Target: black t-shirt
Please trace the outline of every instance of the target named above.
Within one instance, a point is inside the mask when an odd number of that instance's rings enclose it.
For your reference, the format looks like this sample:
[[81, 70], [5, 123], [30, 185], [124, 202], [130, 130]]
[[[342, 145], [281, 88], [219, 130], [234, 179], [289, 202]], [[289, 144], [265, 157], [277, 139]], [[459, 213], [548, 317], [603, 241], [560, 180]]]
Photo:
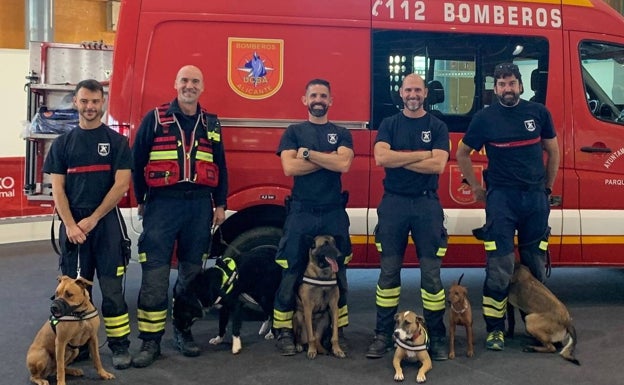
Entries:
[[57, 138], [53, 143], [45, 160], [43, 171], [49, 174], [61, 174], [66, 176], [65, 185], [65, 191], [71, 208], [96, 209], [114, 184], [116, 170], [132, 169], [132, 160], [127, 138], [103, 124], [99, 128], [87, 130], [77, 127]]
[[462, 140], [464, 144], [476, 150], [480, 150], [484, 145], [488, 159], [488, 165], [487, 182], [488, 186], [512, 187], [526, 189], [543, 187], [545, 176], [545, 169], [543, 155], [542, 139], [551, 139], [557, 136], [550, 112], [542, 104], [526, 101], [521, 99], [519, 104], [513, 107], [506, 107], [497, 102], [476, 114], [470, 124], [467, 132]]
[[[392, 151], [430, 151], [437, 149], [449, 152], [449, 138], [448, 129], [445, 123], [429, 113], [420, 118], [410, 118], [400, 112], [383, 120], [378, 131], [375, 143], [380, 142], [388, 143]], [[396, 168], [385, 168], [385, 178], [383, 182], [385, 191], [406, 196], [415, 196], [425, 190], [437, 190], [439, 174], [427, 174], [415, 172], [401, 167]]]
[[[353, 142], [351, 133], [344, 127], [329, 123], [320, 125], [309, 122], [304, 122], [299, 124], [290, 125], [283, 134], [277, 152], [279, 156], [283, 150], [297, 150], [302, 147], [312, 150], [327, 153], [335, 152], [342, 146], [353, 149]], [[341, 182], [341, 173], [325, 169], [321, 169], [315, 172], [301, 176], [295, 176], [292, 191], [292, 199], [313, 205], [327, 205], [340, 204], [342, 187]]]

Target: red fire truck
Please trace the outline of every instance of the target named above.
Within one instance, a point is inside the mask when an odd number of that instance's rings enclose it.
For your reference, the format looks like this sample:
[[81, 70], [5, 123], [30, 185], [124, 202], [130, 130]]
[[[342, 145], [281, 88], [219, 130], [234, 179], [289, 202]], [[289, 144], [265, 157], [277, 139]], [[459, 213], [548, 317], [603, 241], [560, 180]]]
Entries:
[[[485, 216], [482, 204], [476, 203], [457, 166], [454, 152], [473, 115], [493, 102], [493, 66], [499, 62], [514, 62], [520, 67], [524, 82], [524, 97], [548, 106], [557, 127], [562, 164], [553, 192], [550, 245], [553, 265], [587, 265], [624, 266], [624, 19], [601, 0], [266, 0], [262, 1], [202, 0], [134, 0], [121, 3], [109, 104], [109, 123], [133, 137], [142, 117], [154, 107], [175, 97], [173, 85], [177, 70], [184, 64], [195, 64], [203, 70], [206, 89], [200, 101], [203, 107], [219, 115], [223, 128], [230, 182], [228, 217], [214, 243], [213, 254], [220, 255], [278, 241], [285, 216], [284, 202], [293, 181], [284, 175], [276, 151], [281, 134], [287, 125], [306, 119], [307, 113], [299, 100], [310, 78], [322, 77], [331, 81], [334, 100], [329, 119], [352, 130], [356, 157], [350, 171], [343, 176], [343, 187], [350, 192], [349, 210], [354, 256], [351, 267], [378, 267], [379, 257], [371, 235], [377, 222], [376, 207], [382, 195], [383, 169], [375, 165], [372, 149], [379, 121], [402, 108], [398, 92], [402, 77], [411, 72], [423, 75], [430, 89], [426, 109], [446, 122], [451, 132], [451, 158], [440, 180], [440, 192], [450, 239], [444, 266], [475, 266], [484, 265], [483, 245], [472, 236], [471, 230], [483, 225]], [[473, 157], [474, 168], [482, 172], [487, 166], [484, 153]], [[418, 263], [410, 246], [405, 262], [412, 267]], [[258, 63], [263, 71], [251, 70], [252, 62]]]

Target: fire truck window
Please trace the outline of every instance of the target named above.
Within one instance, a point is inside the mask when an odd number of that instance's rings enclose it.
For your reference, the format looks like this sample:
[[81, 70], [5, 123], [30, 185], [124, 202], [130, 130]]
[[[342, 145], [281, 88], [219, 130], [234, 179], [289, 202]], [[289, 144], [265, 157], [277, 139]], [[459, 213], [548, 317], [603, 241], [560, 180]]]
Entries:
[[598, 119], [624, 125], [624, 46], [603, 42], [589, 41], [581, 43], [580, 50], [581, 66], [585, 91], [588, 101], [588, 110]]
[[492, 87], [487, 86], [487, 77], [491, 78], [494, 65], [506, 61], [513, 61], [521, 67], [523, 78], [530, 79], [532, 71], [536, 70], [535, 89], [527, 88], [523, 97], [527, 99], [534, 97], [545, 98], [547, 86], [548, 62], [548, 43], [546, 39], [538, 37], [528, 37], [426, 32], [421, 31], [381, 30], [373, 30], [371, 124], [371, 128], [376, 129], [383, 118], [396, 113], [404, 107], [399, 94], [399, 88], [405, 76], [412, 73], [420, 74], [430, 88], [430, 96], [425, 103], [425, 108], [446, 122], [451, 132], [465, 132], [474, 113], [491, 104], [493, 98]]

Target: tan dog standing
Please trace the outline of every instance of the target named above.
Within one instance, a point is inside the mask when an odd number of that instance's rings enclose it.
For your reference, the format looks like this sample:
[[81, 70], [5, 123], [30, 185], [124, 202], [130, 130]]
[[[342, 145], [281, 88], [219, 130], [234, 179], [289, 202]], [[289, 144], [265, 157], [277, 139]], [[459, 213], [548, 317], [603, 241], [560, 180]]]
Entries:
[[52, 316], [42, 327], [37, 334], [27, 353], [26, 363], [31, 375], [30, 380], [39, 385], [48, 385], [47, 378], [56, 373], [57, 385], [66, 385], [65, 375], [80, 376], [84, 374], [82, 369], [66, 368], [78, 355], [78, 347], [88, 342], [90, 354], [98, 374], [103, 379], [113, 379], [114, 375], [104, 370], [100, 359], [97, 333], [99, 329], [100, 319], [97, 310], [91, 302], [87, 288], [94, 283], [82, 278], [74, 279], [67, 276], [58, 277], [59, 282], [51, 308]]
[[[572, 323], [572, 319], [565, 305], [545, 286], [534, 277], [526, 266], [516, 263], [511, 280], [508, 298], [509, 303], [527, 314], [525, 318], [526, 331], [542, 343], [542, 346], [526, 346], [523, 351], [534, 352], [556, 352], [556, 348], [553, 343], [560, 342], [565, 344], [560, 353], [563, 358], [579, 366], [579, 362], [574, 356], [574, 349], [576, 345], [576, 331]], [[513, 313], [511, 313], [509, 325], [510, 329], [508, 333], [513, 336]]]
[[466, 331], [467, 343], [467, 357], [473, 357], [474, 353], [473, 338], [473, 322], [471, 306], [468, 297], [468, 292], [466, 286], [461, 286], [462, 274], [457, 282], [454, 281], [448, 292], [448, 301], [450, 306], [449, 319], [449, 359], [455, 359], [455, 334], [457, 326], [464, 326]]
[[416, 378], [416, 382], [421, 383], [426, 381], [426, 373], [432, 369], [432, 362], [427, 350], [428, 340], [428, 336], [425, 324], [424, 318], [412, 311], [402, 311], [395, 314], [396, 326], [394, 336], [396, 347], [395, 353], [393, 359], [393, 366], [395, 370], [394, 381], [403, 381], [404, 377], [401, 365], [401, 360], [416, 361], [421, 362], [421, 366], [418, 371]]
[[338, 269], [337, 258], [341, 255], [332, 236], [322, 235], [314, 238], [309, 253], [309, 261], [305, 271], [303, 281], [298, 290], [297, 305], [293, 320], [293, 327], [297, 350], [302, 352], [304, 343], [308, 345], [307, 355], [308, 359], [315, 359], [318, 353], [327, 354], [326, 350], [322, 344], [323, 335], [331, 323], [331, 347], [333, 355], [343, 359], [346, 355], [339, 345], [338, 326], [338, 309], [339, 291], [336, 275]]

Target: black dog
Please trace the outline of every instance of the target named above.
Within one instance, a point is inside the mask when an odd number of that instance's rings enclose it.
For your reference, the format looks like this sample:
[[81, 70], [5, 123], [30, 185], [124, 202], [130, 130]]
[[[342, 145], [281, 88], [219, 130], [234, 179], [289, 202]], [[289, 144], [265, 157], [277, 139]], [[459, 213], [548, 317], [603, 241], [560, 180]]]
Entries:
[[259, 334], [266, 334], [265, 338], [272, 338], [272, 318], [275, 294], [280, 284], [282, 276], [282, 268], [275, 263], [276, 246], [262, 246], [241, 254], [233, 259], [218, 259], [214, 266], [204, 270], [192, 281], [190, 287], [198, 301], [194, 304], [174, 299], [173, 313], [174, 323], [180, 329], [190, 326], [195, 320], [203, 317], [203, 308], [219, 307], [219, 331], [218, 336], [211, 339], [210, 344], [218, 344], [223, 342], [230, 315], [232, 316], [232, 354], [238, 354], [242, 348], [240, 333], [243, 317], [249, 313], [262, 316], [264, 321]]

